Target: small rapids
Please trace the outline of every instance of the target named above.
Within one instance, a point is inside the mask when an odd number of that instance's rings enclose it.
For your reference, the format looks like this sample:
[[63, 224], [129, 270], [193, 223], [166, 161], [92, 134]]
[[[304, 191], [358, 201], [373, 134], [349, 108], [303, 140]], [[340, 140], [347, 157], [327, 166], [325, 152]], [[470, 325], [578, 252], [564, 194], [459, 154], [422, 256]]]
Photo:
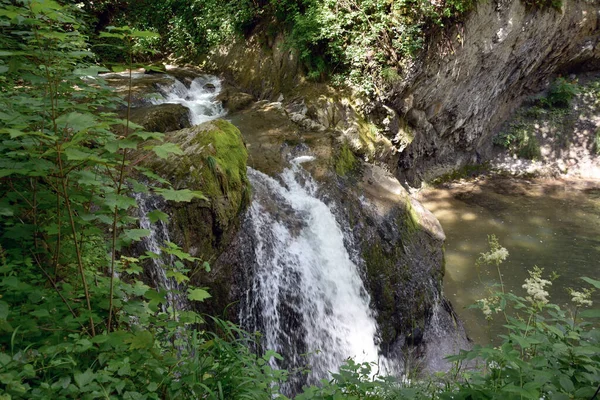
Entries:
[[181, 81], [175, 80], [171, 85], [161, 86], [160, 89], [163, 98], [156, 98], [152, 100], [153, 104], [175, 103], [180, 104], [190, 109], [190, 121], [192, 125], [196, 125], [225, 116], [227, 112], [223, 107], [221, 102], [216, 99], [221, 90], [221, 82], [219, 78], [207, 75], [195, 78], [191, 83], [189, 88], [185, 86]]

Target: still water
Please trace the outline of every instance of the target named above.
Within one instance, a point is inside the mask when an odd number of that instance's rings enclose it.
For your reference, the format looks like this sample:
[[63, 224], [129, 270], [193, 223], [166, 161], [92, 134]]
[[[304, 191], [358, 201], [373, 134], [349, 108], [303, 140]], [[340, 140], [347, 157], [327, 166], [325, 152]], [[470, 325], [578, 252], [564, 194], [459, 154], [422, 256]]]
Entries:
[[[521, 287], [528, 276], [528, 271], [536, 265], [544, 269], [544, 275], [548, 277], [552, 271], [560, 275], [549, 289], [551, 302], [570, 308], [570, 297], [566, 288], [588, 287], [579, 277], [600, 278], [600, 181], [532, 181], [503, 178], [482, 178], [476, 181], [422, 191], [419, 196], [425, 207], [434, 213], [441, 223], [447, 236], [445, 251], [446, 258], [445, 293], [464, 322], [471, 339], [480, 344], [498, 343], [497, 335], [505, 332], [499, 315], [489, 324], [480, 310], [467, 308], [478, 300], [486, 297], [489, 293], [487, 287], [499, 281], [496, 269], [476, 271], [475, 262], [481, 253], [488, 250], [487, 235], [494, 234], [509, 252], [509, 257], [501, 266], [505, 287], [518, 295], [525, 295], [525, 290]], [[595, 305], [600, 300], [596, 292]]]

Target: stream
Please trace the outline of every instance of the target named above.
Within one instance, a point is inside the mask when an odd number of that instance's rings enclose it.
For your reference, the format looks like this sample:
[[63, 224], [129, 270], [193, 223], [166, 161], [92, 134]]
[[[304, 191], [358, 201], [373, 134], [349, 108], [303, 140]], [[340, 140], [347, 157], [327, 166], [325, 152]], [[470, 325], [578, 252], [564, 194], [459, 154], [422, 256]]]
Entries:
[[488, 323], [480, 310], [466, 308], [488, 295], [487, 286], [498, 282], [496, 269], [476, 271], [475, 262], [481, 253], [488, 251], [487, 235], [495, 234], [509, 253], [509, 257], [501, 266], [504, 283], [507, 289], [518, 295], [525, 295], [525, 290], [521, 287], [530, 270], [536, 265], [544, 269], [544, 275], [549, 277], [552, 271], [560, 275], [548, 289], [551, 303], [569, 307], [571, 297], [566, 288], [578, 289], [586, 285], [579, 277], [600, 278], [600, 182], [586, 181], [532, 181], [509, 178], [488, 178], [472, 182], [427, 190], [418, 195], [424, 206], [434, 213], [441, 223], [447, 236], [445, 248], [446, 262], [446, 272], [444, 286], [445, 295], [450, 299], [462, 320], [471, 339], [480, 344], [499, 343], [498, 335], [506, 332], [500, 317]]

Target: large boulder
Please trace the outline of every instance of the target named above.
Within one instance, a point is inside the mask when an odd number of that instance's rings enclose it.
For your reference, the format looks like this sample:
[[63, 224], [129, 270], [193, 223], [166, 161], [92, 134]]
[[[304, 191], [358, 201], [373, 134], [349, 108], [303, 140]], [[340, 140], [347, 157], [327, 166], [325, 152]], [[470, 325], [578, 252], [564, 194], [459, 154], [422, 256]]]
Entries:
[[148, 105], [130, 109], [130, 120], [135, 123], [144, 127], [147, 131], [164, 133], [178, 130], [190, 127], [190, 110], [186, 107], [180, 104], [166, 104]]
[[[216, 120], [167, 134], [165, 140], [177, 144], [183, 151], [182, 155], [171, 155], [165, 160], [156, 158], [146, 161], [146, 165], [170, 182], [175, 189], [186, 189], [202, 192], [205, 198], [193, 200], [189, 202], [168, 202], [167, 211], [170, 216], [169, 227], [170, 239], [192, 255], [210, 263], [227, 247], [237, 230], [240, 215], [249, 204], [250, 188], [246, 173], [247, 152], [238, 129], [227, 121]], [[210, 273], [191, 271], [192, 283], [201, 286], [207, 286], [213, 298], [208, 304], [209, 309], [202, 310], [220, 316], [230, 302], [230, 287], [233, 278], [230, 270], [215, 266]]]

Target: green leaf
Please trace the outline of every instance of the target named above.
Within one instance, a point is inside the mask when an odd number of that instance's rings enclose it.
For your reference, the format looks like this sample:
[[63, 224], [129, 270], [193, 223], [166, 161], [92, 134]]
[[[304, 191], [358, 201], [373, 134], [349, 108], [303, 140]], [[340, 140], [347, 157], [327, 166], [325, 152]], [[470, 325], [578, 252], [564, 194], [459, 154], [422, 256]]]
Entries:
[[565, 375], [561, 375], [560, 379], [559, 377], [559, 382], [562, 387], [565, 391], [567, 393], [572, 393], [575, 389], [574, 385], [570, 378], [569, 377]]
[[188, 299], [194, 301], [203, 301], [206, 299], [210, 298], [211, 296], [206, 290], [199, 288], [195, 288], [197, 289], [188, 289]]
[[154, 339], [152, 333], [146, 330], [137, 332], [130, 338], [126, 339], [126, 343], [130, 344], [130, 350], [141, 349], [148, 349], [152, 348], [154, 343]]
[[88, 369], [83, 373], [78, 372], [74, 374], [74, 379], [76, 383], [79, 388], [83, 388], [94, 380], [95, 376], [94, 372], [90, 369]]
[[581, 279], [594, 286], [595, 288], [600, 289], [600, 282], [599, 280], [595, 280], [587, 277], [582, 277]]
[[189, 277], [188, 277], [184, 274], [178, 271], [168, 271], [166, 274], [167, 278], [174, 278], [178, 284], [180, 284], [184, 282], [189, 281]]
[[123, 232], [123, 237], [135, 241], [139, 241], [143, 238], [149, 236], [151, 233], [151, 231], [146, 229], [128, 229]]
[[114, 153], [121, 149], [137, 149], [138, 144], [136, 141], [127, 139], [120, 139], [118, 140], [113, 140], [106, 143], [104, 147], [111, 153]]
[[91, 114], [84, 114], [76, 112], [72, 112], [61, 116], [57, 118], [56, 122], [59, 126], [72, 129], [74, 132], [78, 132], [90, 129], [90, 128], [98, 125], [96, 118]]
[[130, 33], [131, 36], [137, 38], [157, 38], [161, 36], [156, 33], [151, 31], [144, 30], [140, 30], [133, 29]]
[[8, 316], [9, 311], [9, 307], [8, 303], [4, 302], [5, 301], [0, 301], [0, 319], [6, 320]]
[[169, 189], [156, 189], [156, 192], [160, 194], [164, 199], [169, 201], [184, 202], [190, 202], [192, 199], [197, 198], [205, 200], [209, 200], [199, 191], [192, 191], [188, 189], [179, 190]]
[[148, 211], [147, 216], [148, 218], [151, 223], [156, 223], [157, 221], [168, 222], [169, 218], [167, 214], [159, 210], [154, 210], [149, 212]]
[[169, 154], [183, 155], [183, 151], [179, 147], [179, 146], [174, 143], [165, 143], [160, 145], [154, 146], [146, 146], [145, 149], [153, 151], [159, 158], [166, 159]]
[[73, 147], [69, 147], [64, 150], [68, 160], [73, 161], [82, 161], [86, 160], [100, 162], [105, 161], [99, 157], [98, 157], [96, 153], [89, 151], [84, 151], [80, 149]]
[[[158, 140], [162, 139], [165, 135], [163, 133], [155, 132], [150, 132], [144, 131], [142, 126], [137, 125], [141, 130], [133, 133], [129, 136], [135, 136], [140, 138], [143, 140], [155, 139]], [[152, 146], [148, 146], [146, 147], [150, 147]], [[130, 126], [131, 128], [131, 123]]]
[[600, 318], [600, 309], [592, 309], [590, 310], [585, 310], [580, 312], [580, 317], [587, 318]]
[[47, 309], [39, 309], [29, 313], [32, 315], [39, 318], [44, 317], [49, 317], [50, 315]]

